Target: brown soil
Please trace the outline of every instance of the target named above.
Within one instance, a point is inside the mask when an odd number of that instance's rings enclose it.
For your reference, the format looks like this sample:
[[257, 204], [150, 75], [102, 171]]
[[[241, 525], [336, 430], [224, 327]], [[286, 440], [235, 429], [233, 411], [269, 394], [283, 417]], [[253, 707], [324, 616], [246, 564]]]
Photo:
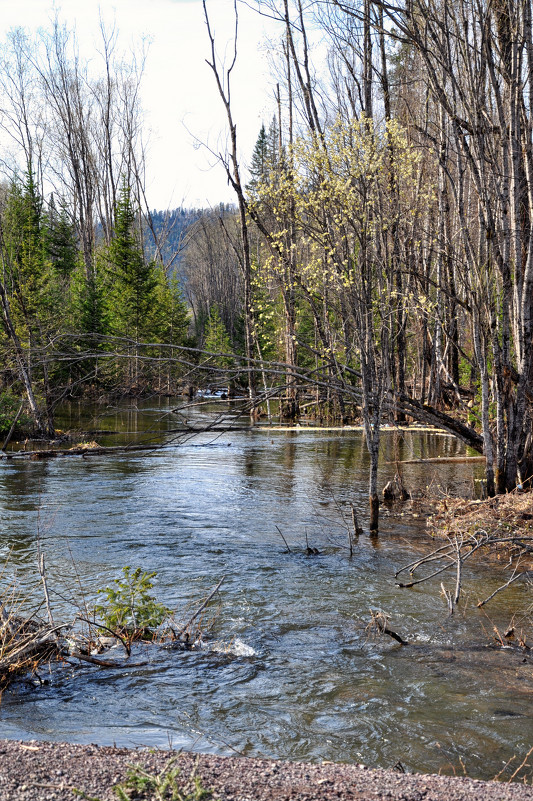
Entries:
[[184, 782], [195, 773], [204, 788], [212, 792], [212, 798], [222, 801], [335, 801], [342, 799], [348, 801], [442, 801], [533, 801], [533, 787], [517, 784], [506, 784], [430, 775], [405, 775], [392, 771], [333, 763], [311, 764], [161, 751], [137, 750], [32, 741], [26, 742], [0, 740], [0, 801], [70, 801], [77, 797], [107, 800], [116, 798], [112, 786], [125, 780], [129, 764], [140, 764], [151, 774], [159, 774], [171, 759], [175, 759]]

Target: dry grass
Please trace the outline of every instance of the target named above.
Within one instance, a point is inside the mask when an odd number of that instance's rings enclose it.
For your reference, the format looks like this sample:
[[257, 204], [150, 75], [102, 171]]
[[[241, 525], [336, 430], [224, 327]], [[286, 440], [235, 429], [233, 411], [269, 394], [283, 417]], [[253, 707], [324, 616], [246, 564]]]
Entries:
[[39, 667], [60, 656], [60, 648], [57, 637], [57, 631], [48, 625], [32, 619], [28, 619], [6, 610], [6, 606], [0, 601], [0, 694], [15, 680], [29, 673], [36, 673]]
[[437, 502], [437, 512], [428, 517], [428, 528], [434, 537], [468, 537], [484, 533], [490, 536], [493, 541], [496, 555], [501, 557], [501, 553], [515, 547], [521, 540], [533, 563], [533, 543], [527, 544], [533, 537], [533, 492], [521, 493], [515, 492], [501, 495], [481, 501], [447, 497]]

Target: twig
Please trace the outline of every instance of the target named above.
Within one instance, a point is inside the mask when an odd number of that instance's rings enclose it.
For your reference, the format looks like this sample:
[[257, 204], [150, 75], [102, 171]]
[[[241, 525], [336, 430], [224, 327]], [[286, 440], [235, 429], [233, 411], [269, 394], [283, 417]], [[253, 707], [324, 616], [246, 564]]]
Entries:
[[31, 635], [28, 635], [13, 648], [3, 655], [0, 664], [0, 670], [4, 670], [23, 661], [41, 647], [45, 645], [49, 645], [57, 648], [57, 637], [55, 633], [66, 626], [63, 624], [47, 630], [44, 632], [37, 632]]
[[[74, 650], [70, 655], [75, 658], [101, 667], [116, 668], [124, 667], [123, 663], [112, 661], [98, 659], [89, 655], [82, 654], [81, 652]], [[144, 663], [127, 664], [128, 669], [129, 668], [141, 666], [149, 663], [143, 662]]]
[[278, 532], [282, 538], [285, 544], [287, 549], [287, 553], [291, 553], [291, 550], [289, 546], [285, 537], [282, 532], [276, 524], [275, 526]]
[[0, 601], [0, 619], [1, 629], [6, 629], [8, 633], [11, 637], [14, 636], [13, 629], [11, 625], [11, 617], [5, 608], [4, 604]]
[[45, 566], [44, 553], [41, 553], [39, 559], [39, 571], [43, 585], [46, 606], [48, 614], [49, 621], [52, 628], [55, 626], [51, 609], [46, 578], [45, 571]]
[[380, 632], [389, 636], [402, 645], [406, 645], [410, 644], [406, 641], [398, 634], [392, 630], [387, 626], [387, 616], [380, 612], [375, 613], [371, 611], [372, 621], [377, 627]]
[[454, 562], [452, 560], [451, 564], [446, 565], [438, 570], [420, 579], [407, 583], [397, 582], [397, 586], [401, 588], [410, 588], [430, 579], [442, 573], [449, 569]]
[[354, 538], [357, 538], [362, 532], [362, 528], [360, 528], [358, 523], [357, 514], [354, 506], [352, 503], [351, 508], [351, 513], [353, 529], [353, 533], [348, 526], [348, 539], [349, 543], [350, 557], [354, 556], [353, 555], [353, 550]]
[[183, 634], [196, 618], [200, 615], [202, 611], [206, 608], [210, 601], [219, 589], [226, 577], [227, 576], [223, 576], [217, 585], [212, 591], [203, 603], [193, 615], [189, 619], [186, 623], [177, 634], [178, 639]]
[[483, 606], [491, 600], [500, 592], [504, 590], [508, 587], [514, 582], [528, 574], [533, 571], [526, 571], [516, 574], [516, 576], [514, 572], [512, 577], [505, 584], [501, 586], [485, 599], [482, 601], [478, 602], [477, 606], [478, 608]]
[[459, 542], [456, 537], [454, 544], [456, 551], [457, 556], [456, 561], [456, 586], [453, 604], [457, 605], [459, 600], [461, 588], [462, 568], [462, 564], [463, 560], [461, 556], [461, 547], [463, 543], [463, 539]]
[[429, 554], [414, 561], [400, 568], [395, 574], [395, 579], [403, 572], [408, 571], [412, 573], [421, 565], [427, 562], [437, 560], [449, 554], [450, 548], [450, 543], [442, 546]]
[[441, 583], [441, 588], [445, 598], [446, 598], [447, 603], [448, 607], [449, 615], [453, 615], [453, 603], [451, 597], [451, 596], [447, 590], [442, 582]]
[[9, 431], [3, 445], [1, 451], [5, 451], [11, 439], [15, 429], [17, 423], [22, 412], [24, 406], [24, 402], [22, 402], [19, 407]]
[[100, 629], [103, 629], [108, 632], [114, 637], [118, 639], [122, 644], [128, 656], [132, 655], [130, 646], [124, 638], [117, 632], [100, 623], [97, 623], [81, 616], [77, 616], [76, 620], [79, 620], [86, 623], [90, 626], [94, 626]]
[[510, 777], [508, 780], [508, 783], [511, 783], [517, 775], [521, 769], [525, 766], [529, 757], [533, 752], [533, 745], [527, 753], [522, 762]]

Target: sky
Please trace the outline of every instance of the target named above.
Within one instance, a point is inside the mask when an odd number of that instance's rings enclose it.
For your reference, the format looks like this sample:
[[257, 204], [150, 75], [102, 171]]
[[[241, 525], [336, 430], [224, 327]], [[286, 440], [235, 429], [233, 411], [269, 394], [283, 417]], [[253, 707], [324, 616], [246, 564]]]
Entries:
[[[56, 8], [62, 21], [75, 26], [82, 56], [90, 58], [98, 38], [99, 14], [109, 24], [115, 23], [119, 31], [121, 49], [139, 45], [144, 37], [150, 41], [142, 92], [148, 144], [147, 198], [151, 208], [209, 207], [221, 202], [235, 202], [234, 193], [228, 185], [223, 168], [209, 151], [225, 152], [227, 147], [227, 127], [224, 109], [217, 92], [212, 72], [205, 60], [211, 54], [201, 0], [63, 0], [54, 3], [47, 0], [0, 0], [0, 39], [4, 39], [10, 28], [20, 26], [32, 29], [47, 26]], [[232, 87], [232, 106], [243, 164], [248, 163], [262, 123], [269, 124], [274, 109], [268, 63], [269, 42], [278, 37], [278, 29], [244, 4], [239, 3], [239, 35], [238, 56]], [[234, 28], [233, 0], [208, 0], [207, 4], [219, 56], [231, 58], [231, 41]]]

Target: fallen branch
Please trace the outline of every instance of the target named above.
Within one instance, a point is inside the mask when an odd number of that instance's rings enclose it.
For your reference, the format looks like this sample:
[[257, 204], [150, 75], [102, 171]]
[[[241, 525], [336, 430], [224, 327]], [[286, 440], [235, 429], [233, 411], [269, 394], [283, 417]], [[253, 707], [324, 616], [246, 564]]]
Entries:
[[226, 576], [223, 576], [217, 585], [202, 604], [188, 620], [178, 633], [177, 636], [178, 639], [184, 634], [189, 627], [194, 621], [204, 610], [206, 608], [213, 597], [217, 592], [224, 581]]
[[497, 589], [492, 593], [487, 598], [482, 601], [478, 602], [477, 607], [479, 608], [483, 606], [493, 599], [496, 595], [510, 586], [511, 584], [520, 579], [533, 575], [533, 571], [526, 571], [516, 574], [516, 568], [511, 579], [503, 585]]
[[277, 525], [275, 525], [276, 528], [278, 532], [282, 538], [285, 544], [287, 549], [287, 553], [291, 553], [291, 550], [289, 546], [285, 537]]
[[131, 654], [131, 648], [127, 641], [116, 631], [109, 628], [101, 623], [97, 623], [86, 618], [79, 616], [75, 619], [86, 623], [90, 626], [94, 626], [98, 628], [106, 631], [113, 637], [119, 640], [122, 644], [128, 656], [132, 655]]
[[369, 626], [373, 626], [377, 628], [380, 633], [385, 634], [389, 636], [401, 645], [405, 646], [410, 644], [402, 638], [399, 634], [388, 627], [388, 619], [386, 615], [381, 612], [375, 612], [371, 610], [371, 620]]

